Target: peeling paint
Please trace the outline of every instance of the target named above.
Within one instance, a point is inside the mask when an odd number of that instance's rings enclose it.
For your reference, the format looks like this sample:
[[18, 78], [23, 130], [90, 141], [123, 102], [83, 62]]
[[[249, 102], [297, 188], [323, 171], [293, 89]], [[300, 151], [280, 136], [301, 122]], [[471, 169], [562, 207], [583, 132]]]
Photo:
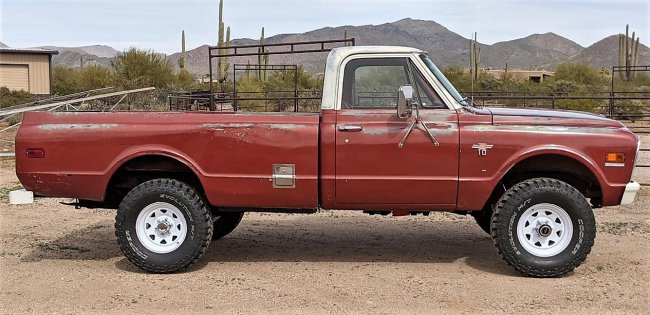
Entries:
[[[438, 135], [449, 135], [459, 131], [458, 130], [458, 129], [454, 127], [445, 126], [446, 128], [431, 127], [428, 123], [427, 126], [432, 134], [435, 136]], [[426, 132], [426, 130], [420, 126], [416, 126], [416, 128]]]
[[69, 130], [73, 129], [82, 130], [107, 129], [114, 128], [120, 125], [117, 124], [46, 124], [38, 126], [41, 130]]
[[264, 124], [242, 123], [231, 123], [229, 124], [204, 124], [202, 127], [206, 129], [222, 130], [226, 129], [235, 128], [242, 128], [247, 129], [245, 128], [251, 129], [256, 127], [261, 128], [265, 128], [285, 130], [293, 130], [298, 128], [302, 125], [296, 124], [279, 123], [277, 124]]
[[264, 124], [261, 126], [275, 129], [288, 130], [292, 130], [296, 129], [300, 127], [300, 125], [296, 124]]
[[256, 126], [256, 124], [235, 123], [232, 123], [228, 124], [205, 124], [201, 127], [208, 129], [216, 129], [235, 128], [252, 128]]
[[556, 134], [611, 134], [616, 132], [616, 129], [604, 128], [580, 127], [552, 126], [541, 126], [519, 125], [477, 125], [473, 126], [468, 126], [464, 128], [469, 131], [480, 132], [495, 131], [518, 132]]
[[394, 134], [398, 134], [404, 131], [407, 128], [374, 128], [370, 129], [363, 129], [362, 132], [363, 134], [372, 135], [381, 135]]
[[[341, 116], [360, 117], [373, 118], [382, 118], [386, 117], [387, 112], [382, 112], [363, 110], [346, 110], [344, 111], [340, 111], [339, 114]], [[397, 119], [396, 111], [395, 109], [394, 114], [394, 115]]]

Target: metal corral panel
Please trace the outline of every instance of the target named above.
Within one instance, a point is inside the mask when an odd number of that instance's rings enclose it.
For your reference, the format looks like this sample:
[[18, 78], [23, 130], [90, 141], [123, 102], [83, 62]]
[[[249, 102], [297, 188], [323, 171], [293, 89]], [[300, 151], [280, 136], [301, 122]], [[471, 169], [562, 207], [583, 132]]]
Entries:
[[16, 65], [0, 64], [0, 86], [3, 86], [13, 90], [20, 90], [29, 91], [29, 70], [28, 65]]
[[[12, 69], [9, 74], [14, 75], [18, 73], [15, 71], [22, 71], [19, 73], [24, 73], [24, 69], [27, 68], [28, 74], [28, 84], [26, 90], [33, 94], [50, 94], [50, 54], [34, 53], [14, 53], [0, 52], [0, 64], [3, 68], [0, 80], [0, 86], [6, 86], [12, 89], [15, 89], [9, 85], [5, 85], [5, 82], [13, 82], [19, 80], [24, 80], [24, 74], [22, 74], [17, 78], [6, 76], [4, 70], [5, 66]], [[22, 66], [21, 70], [15, 70], [15, 66]]]

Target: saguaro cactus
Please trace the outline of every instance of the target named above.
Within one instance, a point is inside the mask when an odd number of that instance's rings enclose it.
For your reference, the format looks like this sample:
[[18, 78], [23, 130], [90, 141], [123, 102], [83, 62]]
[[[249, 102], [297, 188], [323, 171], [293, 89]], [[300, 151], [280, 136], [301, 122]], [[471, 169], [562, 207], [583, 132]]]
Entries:
[[178, 61], [179, 67], [180, 69], [184, 69], [185, 68], [186, 56], [185, 36], [185, 34], [184, 29], [182, 32], [182, 36], [181, 45], [182, 47], [181, 51], [181, 55]]
[[[259, 46], [258, 51], [258, 64], [257, 71], [258, 69], [257, 75], [259, 80], [262, 81], [266, 79], [266, 67], [268, 64], [268, 55], [264, 55], [264, 52], [268, 52], [268, 50], [263, 50], [263, 48]], [[264, 45], [265, 34], [265, 30], [263, 26], [261, 29], [261, 36], [259, 42], [260, 46]], [[264, 68], [263, 70], [262, 64], [264, 64]]]
[[473, 76], [474, 80], [478, 80], [479, 69], [480, 57], [480, 47], [478, 46], [477, 39], [477, 34], [476, 31], [470, 39], [470, 52], [469, 50], [470, 58], [470, 74]]
[[[263, 80], [266, 81], [267, 77], [267, 69], [269, 62], [270, 55], [266, 54], [265, 56], [264, 54], [264, 65], [263, 76]], [[267, 49], [264, 51], [267, 53], [270, 51]]]
[[[226, 28], [223, 21], [223, 0], [220, 0], [219, 5], [219, 18], [218, 41], [218, 47], [222, 48], [225, 47], [229, 47], [230, 43], [230, 27]], [[224, 83], [226, 79], [227, 74], [227, 70], [229, 66], [226, 57], [219, 57], [217, 61], [217, 70], [218, 78], [219, 82]], [[224, 32], [225, 34], [225, 40], [224, 37]]]
[[635, 32], [632, 32], [632, 38], [629, 37], [629, 25], [626, 25], [626, 30], [625, 35], [619, 33], [619, 42], [618, 65], [625, 68], [625, 72], [619, 72], [620, 79], [629, 80], [635, 76], [635, 72], [632, 71], [632, 67], [637, 66], [638, 54], [639, 38], [635, 38]]
[[[223, 57], [222, 57], [220, 69], [220, 73], [219, 74], [221, 79], [225, 80], [230, 65], [229, 64], [227, 58]], [[230, 46], [230, 27], [228, 26], [226, 30], [226, 36], [225, 41], [222, 46], [223, 47], [229, 48]]]

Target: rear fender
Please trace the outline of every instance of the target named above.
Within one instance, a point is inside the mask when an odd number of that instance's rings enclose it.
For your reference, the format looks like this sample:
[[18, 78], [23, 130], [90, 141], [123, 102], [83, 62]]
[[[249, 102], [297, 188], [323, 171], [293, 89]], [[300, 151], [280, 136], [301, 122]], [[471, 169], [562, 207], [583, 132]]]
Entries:
[[198, 164], [191, 158], [185, 154], [171, 147], [162, 145], [143, 145], [141, 146], [130, 147], [123, 151], [110, 163], [110, 167], [103, 173], [107, 174], [103, 177], [102, 187], [103, 185], [105, 191], [112, 177], [123, 165], [132, 160], [139, 157], [151, 155], [157, 155], [171, 158], [187, 166], [198, 178], [203, 186], [205, 176], [203, 171], [197, 166]]

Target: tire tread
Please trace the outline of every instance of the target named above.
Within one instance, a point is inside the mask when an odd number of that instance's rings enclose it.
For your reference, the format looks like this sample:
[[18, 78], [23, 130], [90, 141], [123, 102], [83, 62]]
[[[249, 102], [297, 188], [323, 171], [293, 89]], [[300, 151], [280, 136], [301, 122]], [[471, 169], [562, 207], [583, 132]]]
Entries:
[[[567, 263], [555, 268], [540, 268], [524, 264], [520, 260], [516, 258], [513, 252], [503, 249], [510, 246], [507, 239], [498, 237], [498, 229], [505, 227], [499, 225], [500, 221], [500, 217], [508, 211], [507, 207], [512, 201], [523, 193], [531, 190], [536, 191], [550, 189], [556, 192], [563, 193], [573, 200], [591, 209], [585, 198], [577, 189], [562, 181], [550, 178], [534, 178], [519, 183], [507, 190], [497, 203], [492, 216], [491, 223], [491, 234], [493, 238], [493, 243], [502, 259], [519, 272], [534, 277], [557, 277], [569, 273], [582, 264], [590, 252], [595, 239], [586, 238], [581, 246], [579, 254], [574, 255], [572, 259]], [[595, 222], [591, 222], [595, 227]]]
[[[207, 207], [203, 197], [192, 187], [178, 180], [165, 178], [159, 178], [142, 183], [129, 192], [122, 201], [118, 209], [115, 220], [115, 233], [118, 245], [128, 260], [138, 267], [146, 271], [154, 273], [171, 273], [182, 269], [187, 268], [193, 264], [206, 252], [212, 238], [213, 228], [211, 214]], [[150, 193], [163, 190], [164, 191], [174, 191], [181, 192], [185, 200], [191, 200], [201, 210], [198, 214], [198, 220], [204, 220], [208, 230], [205, 234], [203, 240], [194, 244], [198, 251], [196, 255], [186, 257], [173, 264], [157, 265], [151, 264], [137, 255], [131, 250], [130, 245], [123, 235], [125, 230], [124, 225], [127, 213], [127, 209], [133, 209], [135, 203], [143, 196]]]

